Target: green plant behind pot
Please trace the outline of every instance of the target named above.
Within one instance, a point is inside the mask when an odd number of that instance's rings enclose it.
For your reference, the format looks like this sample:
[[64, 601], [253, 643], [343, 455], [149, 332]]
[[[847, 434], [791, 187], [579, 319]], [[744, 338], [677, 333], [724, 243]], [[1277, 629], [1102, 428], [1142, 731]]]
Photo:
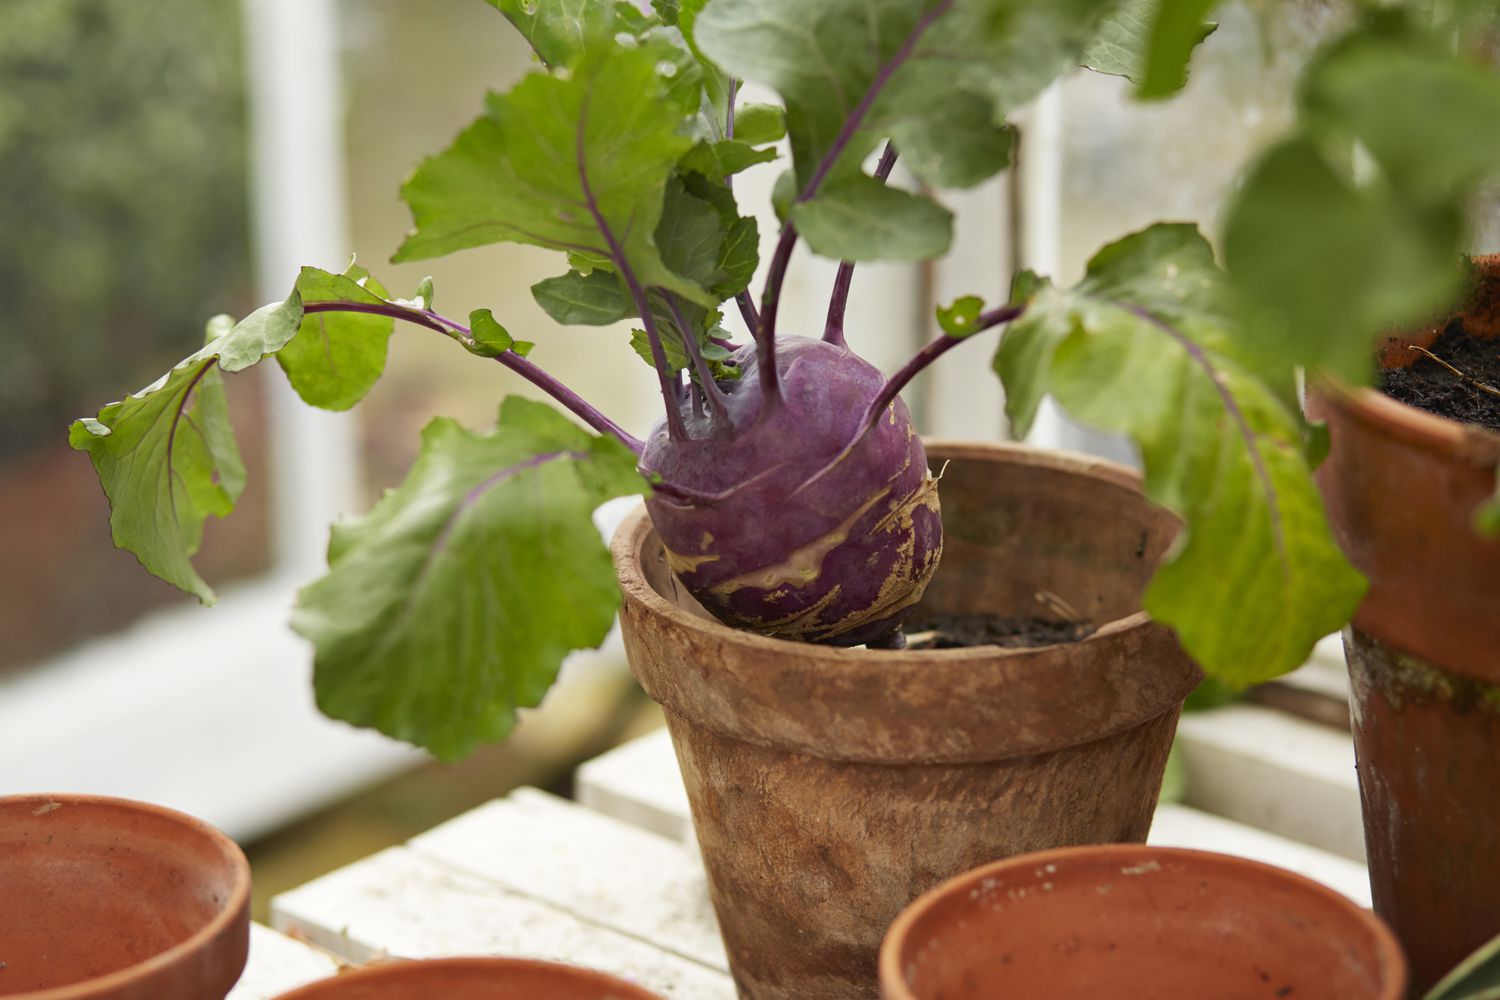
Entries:
[[[797, 240], [842, 263], [822, 341], [781, 348], [825, 359], [833, 375], [804, 400], [844, 391], [869, 374], [847, 350], [842, 317], [855, 260], [926, 260], [948, 250], [953, 218], [929, 193], [886, 184], [897, 155], [927, 187], [972, 186], [1008, 165], [1014, 138], [1006, 116], [1077, 64], [1134, 78], [1145, 98], [1180, 87], [1213, 3], [1140, 0], [821, 0], [813, 18], [804, 0], [658, 0], [651, 14], [611, 0], [489, 0], [531, 43], [540, 65], [441, 151], [418, 166], [402, 188], [416, 225], [396, 257], [413, 261], [503, 240], [558, 250], [567, 271], [534, 287], [535, 298], [560, 324], [601, 325], [636, 318], [636, 347], [658, 376], [667, 415], [647, 447], [552, 377], [488, 309], [461, 323], [435, 311], [431, 282], [397, 299], [359, 267], [340, 275], [305, 268], [289, 298], [240, 320], [215, 319], [206, 346], [154, 385], [72, 426], [73, 446], [89, 452], [111, 501], [114, 536], [154, 573], [212, 601], [190, 560], [206, 518], [229, 512], [244, 479], [222, 401], [222, 377], [274, 355], [306, 402], [337, 410], [356, 404], [380, 373], [395, 318], [405, 320], [524, 375], [597, 434], [589, 434], [542, 405], [507, 401], [495, 429], [477, 432], [436, 420], [410, 476], [366, 517], [337, 526], [329, 550], [330, 574], [301, 593], [293, 625], [315, 643], [318, 702], [329, 713], [455, 756], [509, 731], [516, 707], [536, 704], [568, 651], [600, 642], [620, 599], [588, 515], [606, 497], [647, 492], [656, 504], [708, 511], [801, 461], [814, 471], [782, 497], [886, 459], [864, 448], [877, 426], [901, 416], [896, 396], [911, 377], [980, 330], [1007, 325], [995, 362], [1013, 424], [1023, 432], [1047, 393], [1080, 421], [1130, 436], [1142, 453], [1146, 494], [1181, 515], [1187, 526], [1143, 599], [1210, 674], [1240, 687], [1300, 665], [1316, 640], [1350, 619], [1365, 586], [1334, 545], [1310, 474], [1327, 441], [1301, 418], [1296, 389], [1299, 367], [1367, 379], [1373, 335], [1451, 298], [1467, 203], [1500, 163], [1500, 83], [1488, 67], [1444, 41], [1477, 25], [1478, 8], [1443, 6], [1443, 16], [1373, 9], [1308, 69], [1296, 132], [1255, 166], [1231, 209], [1224, 241], [1228, 274], [1194, 226], [1160, 223], [1104, 247], [1070, 290], [1023, 272], [1005, 304], [965, 296], [936, 311], [943, 333], [893, 376], [848, 402], [861, 419], [824, 454], [796, 450], [823, 425], [789, 420], [769, 444], [752, 440], [762, 414], [778, 412], [789, 375], [777, 368], [776, 307]], [[773, 198], [783, 226], [758, 299], [750, 294], [759, 233], [734, 200], [733, 175], [772, 158], [784, 133], [792, 154]], [[732, 580], [759, 580], [861, 541], [831, 512], [828, 532]], [[680, 578], [706, 562], [749, 558], [704, 530], [701, 550], [676, 552]], [[736, 105], [742, 79], [770, 86], [781, 105]], [[756, 343], [733, 346], [720, 320], [738, 308]], [[659, 446], [689, 455], [668, 475], [646, 461]], [[1347, 152], [1357, 139], [1376, 174], [1357, 173]], [[773, 538], [780, 501], [752, 511]], [[1433, 162], [1408, 155], [1402, 129], [1420, 137]], [[757, 399], [740, 424], [730, 402]], [[713, 463], [748, 462], [738, 478]]]

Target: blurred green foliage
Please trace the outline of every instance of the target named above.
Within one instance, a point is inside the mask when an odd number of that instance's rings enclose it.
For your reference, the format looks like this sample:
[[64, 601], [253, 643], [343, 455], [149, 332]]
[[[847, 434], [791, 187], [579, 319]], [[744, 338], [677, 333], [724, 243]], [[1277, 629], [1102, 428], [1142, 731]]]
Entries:
[[5, 0], [0, 5], [0, 303], [0, 460], [47, 442], [62, 444], [68, 420], [145, 382], [199, 343], [204, 315], [243, 311], [248, 292], [247, 188], [239, 4], [225, 0]]

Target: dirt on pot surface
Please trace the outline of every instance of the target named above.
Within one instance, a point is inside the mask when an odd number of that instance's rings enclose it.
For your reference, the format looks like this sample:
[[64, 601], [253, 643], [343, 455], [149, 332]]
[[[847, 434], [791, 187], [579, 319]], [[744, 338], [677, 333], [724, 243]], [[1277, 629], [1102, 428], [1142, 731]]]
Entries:
[[1421, 355], [1411, 365], [1383, 370], [1380, 389], [1384, 394], [1405, 404], [1454, 420], [1500, 431], [1500, 340], [1475, 337], [1466, 331], [1461, 318], [1454, 318], [1427, 350], [1431, 356]]
[[1097, 628], [1092, 622], [1059, 620], [1036, 616], [1010, 617], [987, 615], [934, 614], [914, 617], [906, 626], [907, 650], [967, 648], [991, 645], [1009, 648], [1030, 648], [1080, 641], [1093, 633]]

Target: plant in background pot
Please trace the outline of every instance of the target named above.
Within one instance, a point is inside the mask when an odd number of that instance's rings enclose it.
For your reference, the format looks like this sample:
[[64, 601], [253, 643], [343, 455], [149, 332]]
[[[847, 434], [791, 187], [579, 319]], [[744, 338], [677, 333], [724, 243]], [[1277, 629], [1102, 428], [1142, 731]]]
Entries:
[[[1244, 307], [1240, 339], [1246, 350], [1277, 353], [1318, 376], [1307, 412], [1326, 424], [1331, 451], [1317, 474], [1339, 542], [1371, 586], [1345, 635], [1351, 678], [1351, 704], [1375, 908], [1391, 923], [1409, 954], [1415, 995], [1500, 929], [1500, 695], [1500, 359], [1495, 306], [1500, 289], [1493, 257], [1458, 264], [1469, 248], [1477, 191], [1500, 174], [1500, 79], [1494, 67], [1500, 20], [1492, 3], [1460, 3], [1432, 12], [1373, 9], [1308, 67], [1302, 83], [1297, 128], [1251, 171], [1229, 215], [1223, 246]], [[1392, 329], [1421, 332], [1385, 338]]]
[[[1144, 838], [1179, 705], [1202, 669], [1240, 686], [1294, 668], [1319, 637], [1348, 621], [1365, 588], [1333, 543], [1310, 472], [1322, 440], [1297, 409], [1294, 356], [1256, 349], [1264, 313], [1191, 225], [1156, 225], [1103, 248], [1072, 290], [1025, 272], [1003, 305], [964, 296], [937, 312], [944, 333], [888, 378], [855, 354], [867, 332], [843, 329], [855, 261], [928, 259], [947, 250], [953, 219], [931, 196], [887, 184], [898, 155], [922, 186], [972, 186], [1008, 164], [1014, 136], [1005, 116], [1076, 64], [1135, 77], [1144, 96], [1179, 87], [1210, 4], [1102, 0], [657, 0], [652, 13], [610, 0], [490, 0], [529, 40], [540, 64], [403, 185], [416, 225], [396, 259], [417, 260], [500, 240], [540, 245], [566, 255], [567, 272], [534, 286], [535, 299], [562, 324], [639, 323], [632, 343], [658, 376], [666, 417], [640, 441], [546, 372], [487, 309], [461, 323], [435, 312], [431, 282], [398, 299], [358, 265], [338, 274], [305, 267], [290, 297], [243, 318], [210, 321], [207, 344], [151, 386], [73, 425], [72, 444], [89, 453], [111, 502], [113, 537], [156, 575], [212, 601], [190, 561], [207, 517], [228, 514], [244, 481], [220, 377], [274, 356], [305, 401], [335, 410], [354, 406], [379, 376], [397, 318], [520, 373], [589, 429], [540, 404], [509, 398], [489, 431], [434, 420], [410, 475], [366, 516], [334, 526], [327, 576], [301, 591], [292, 625], [314, 643], [317, 699], [324, 712], [454, 757], [509, 732], [517, 708], [540, 700], [566, 652], [601, 642], [625, 593], [624, 627], [636, 674], [669, 711], [738, 984], [747, 996], [868, 996], [880, 930], [918, 892], [986, 858], [1063, 843]], [[898, 395], [914, 375], [980, 330], [1007, 325], [996, 360], [1012, 421], [1023, 434], [1048, 391], [1078, 419], [1131, 436], [1143, 456], [1144, 479], [1104, 463], [920, 441]], [[821, 337], [778, 331], [780, 293], [797, 241], [841, 263]], [[736, 205], [733, 176], [772, 159], [783, 134], [792, 154], [774, 198], [781, 229], [754, 298], [759, 226]], [[1039, 649], [900, 649], [912, 615], [925, 632], [949, 633], [977, 614], [1043, 637]], [[618, 580], [589, 516], [605, 498], [640, 493], [648, 511], [617, 535]], [[1284, 256], [1263, 228], [1231, 245], [1252, 280]], [[1297, 198], [1304, 177], [1263, 172], [1242, 201]], [[780, 104], [741, 104], [742, 80], [771, 87]], [[723, 324], [731, 301], [750, 340], [740, 345]]]

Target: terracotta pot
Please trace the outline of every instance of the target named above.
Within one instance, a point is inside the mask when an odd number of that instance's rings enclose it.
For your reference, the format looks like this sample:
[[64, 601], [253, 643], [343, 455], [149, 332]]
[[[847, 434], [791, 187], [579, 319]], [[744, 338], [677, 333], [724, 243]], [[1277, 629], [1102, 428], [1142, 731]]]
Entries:
[[525, 959], [463, 957], [383, 963], [324, 979], [282, 995], [278, 1000], [662, 1000], [658, 995], [604, 973], [569, 965]]
[[710, 620], [674, 582], [645, 514], [628, 519], [614, 538], [614, 554], [625, 597], [621, 624], [632, 669], [649, 695], [663, 705], [686, 785], [730, 964], [741, 995], [756, 1000], [818, 1000], [876, 996], [876, 954], [883, 931], [902, 908], [927, 888], [985, 861], [1055, 845], [1145, 839], [1181, 704], [1201, 676], [1169, 632], [1137, 609], [1149, 573], [1178, 530], [1174, 517], [1143, 499], [1134, 473], [1109, 463], [1009, 446], [936, 444], [927, 447], [933, 469], [945, 468], [940, 488], [945, 537], [942, 565], [921, 604], [935, 613], [1023, 615], [1045, 613], [1037, 595], [1050, 591], [1102, 627], [1082, 642], [1023, 650], [982, 648], [911, 651], [839, 649], [786, 642], [732, 629]]
[[[1391, 923], [1411, 959], [1414, 995], [1500, 930], [1500, 727], [1500, 540], [1484, 540], [1474, 531], [1474, 510], [1495, 490], [1500, 434], [1428, 414], [1367, 389], [1354, 391], [1325, 386], [1309, 400], [1309, 413], [1329, 424], [1332, 451], [1317, 475], [1339, 543], [1372, 585], [1344, 639], [1351, 673], [1351, 706], [1375, 910]], [[1483, 337], [1500, 337], [1500, 257], [1477, 258], [1481, 282], [1463, 312], [1466, 329]], [[1384, 367], [1410, 364], [1417, 356], [1409, 345], [1430, 345], [1447, 322], [1416, 334], [1389, 340], [1381, 353]]]
[[199, 820], [155, 805], [82, 795], [25, 795], [0, 799], [0, 996], [33, 1000], [221, 1000], [236, 982], [246, 962], [249, 936], [250, 869], [242, 852], [228, 837]]
[[879, 959], [884, 1000], [1048, 1000], [1076, 997], [1091, 1000], [1271, 1000], [1399, 1000], [1405, 987], [1405, 965], [1393, 934], [1377, 917], [1325, 886], [1281, 869], [1238, 857], [1180, 849], [1106, 845], [1039, 852], [980, 867], [926, 894], [898, 917], [885, 939]]

